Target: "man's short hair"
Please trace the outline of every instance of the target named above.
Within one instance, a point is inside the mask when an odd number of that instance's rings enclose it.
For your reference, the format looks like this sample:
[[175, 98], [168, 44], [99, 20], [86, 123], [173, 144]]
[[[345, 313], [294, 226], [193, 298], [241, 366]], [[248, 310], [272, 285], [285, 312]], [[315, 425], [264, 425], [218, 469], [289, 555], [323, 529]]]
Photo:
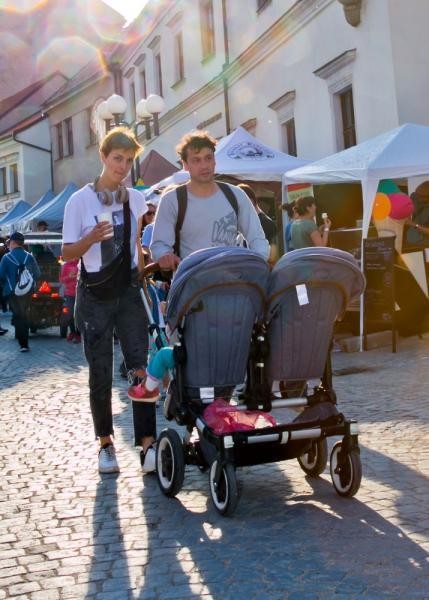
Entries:
[[15, 231], [10, 236], [9, 240], [12, 241], [13, 241], [19, 245], [22, 246], [24, 245], [24, 240], [25, 240], [24, 236], [21, 232]]
[[40, 229], [38, 228], [43, 227], [47, 229], [48, 227], [48, 225], [46, 221], [42, 220], [37, 222], [37, 229]]
[[133, 131], [126, 127], [118, 126], [108, 132], [101, 141], [99, 149], [102, 154], [106, 157], [110, 154], [111, 151], [120, 149], [126, 151], [130, 150], [134, 152], [134, 157], [136, 157], [143, 151], [143, 147], [137, 140]]
[[214, 153], [217, 142], [218, 141], [206, 131], [200, 131], [196, 130], [188, 133], [183, 136], [176, 147], [176, 151], [182, 161], [187, 161], [187, 150], [190, 148], [198, 152], [204, 148], [210, 148]]

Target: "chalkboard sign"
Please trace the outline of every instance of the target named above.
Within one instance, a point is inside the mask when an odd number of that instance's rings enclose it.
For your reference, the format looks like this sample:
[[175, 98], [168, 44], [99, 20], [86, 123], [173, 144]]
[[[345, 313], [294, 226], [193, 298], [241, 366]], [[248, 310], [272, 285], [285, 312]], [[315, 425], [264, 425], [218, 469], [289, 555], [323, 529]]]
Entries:
[[394, 271], [395, 241], [395, 236], [371, 238], [364, 240], [364, 272], [366, 279], [366, 289], [364, 295], [364, 313], [365, 333], [369, 322], [373, 322], [385, 324], [387, 329], [392, 329], [394, 351], [395, 347], [394, 339], [395, 321]]

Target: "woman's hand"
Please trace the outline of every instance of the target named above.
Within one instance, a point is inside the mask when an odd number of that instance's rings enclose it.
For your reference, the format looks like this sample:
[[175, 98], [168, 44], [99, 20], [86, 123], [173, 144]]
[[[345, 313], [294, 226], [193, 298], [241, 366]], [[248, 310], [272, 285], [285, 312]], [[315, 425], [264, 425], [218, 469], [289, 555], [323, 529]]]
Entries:
[[110, 238], [113, 236], [113, 225], [106, 221], [102, 221], [97, 223], [92, 230], [89, 235], [90, 240], [92, 244], [100, 242]]

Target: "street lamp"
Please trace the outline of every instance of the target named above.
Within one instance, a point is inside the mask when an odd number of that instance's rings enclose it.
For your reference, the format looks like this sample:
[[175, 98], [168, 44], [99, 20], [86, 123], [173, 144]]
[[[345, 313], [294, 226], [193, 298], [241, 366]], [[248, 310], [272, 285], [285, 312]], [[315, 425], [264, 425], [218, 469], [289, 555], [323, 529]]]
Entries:
[[[110, 128], [112, 119], [115, 125], [124, 125], [132, 129], [136, 137], [138, 136], [138, 127], [142, 124], [145, 128], [145, 135], [147, 140], [150, 140], [152, 136], [151, 123], [153, 123], [153, 136], [159, 136], [159, 114], [165, 109], [165, 100], [160, 96], [155, 94], [151, 94], [145, 99], [141, 99], [136, 106], [136, 120], [131, 123], [127, 123], [123, 118], [127, 108], [127, 102], [123, 97], [117, 94], [112, 94], [108, 99], [104, 101], [98, 106], [97, 111], [98, 116], [105, 121], [106, 133]], [[140, 166], [138, 157], [137, 156], [135, 173], [133, 167], [132, 174], [133, 186], [140, 177]]]

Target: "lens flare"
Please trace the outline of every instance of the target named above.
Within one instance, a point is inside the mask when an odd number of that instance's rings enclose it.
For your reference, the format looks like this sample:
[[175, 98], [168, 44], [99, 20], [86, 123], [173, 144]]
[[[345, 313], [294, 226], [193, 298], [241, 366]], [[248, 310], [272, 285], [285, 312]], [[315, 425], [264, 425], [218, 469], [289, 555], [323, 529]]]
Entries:
[[5, 12], [25, 14], [23, 13], [29, 13], [40, 8], [44, 5], [47, 4], [48, 0], [0, 0], [0, 10], [4, 10]]
[[71, 77], [86, 64], [93, 60], [98, 60], [101, 68], [105, 70], [105, 65], [103, 57], [98, 48], [79, 37], [75, 36], [69, 37], [55, 38], [38, 54], [36, 63], [39, 76], [45, 76], [55, 71], [59, 71], [67, 77]]

